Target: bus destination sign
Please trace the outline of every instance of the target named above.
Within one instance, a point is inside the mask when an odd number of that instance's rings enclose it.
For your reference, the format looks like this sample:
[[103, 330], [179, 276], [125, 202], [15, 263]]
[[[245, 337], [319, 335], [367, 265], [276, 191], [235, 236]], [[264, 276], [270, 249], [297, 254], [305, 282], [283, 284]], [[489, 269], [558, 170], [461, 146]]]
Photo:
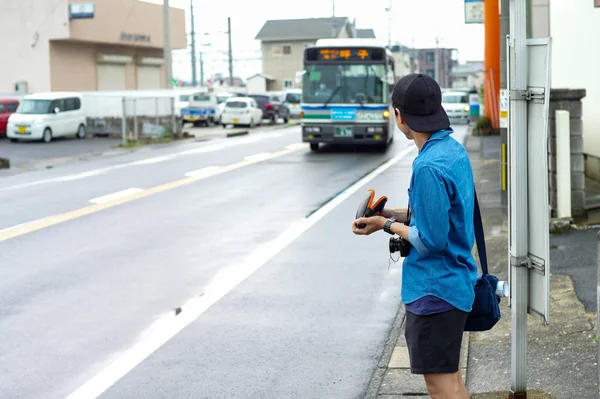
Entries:
[[319, 59], [331, 61], [336, 60], [346, 60], [350, 61], [365, 60], [371, 60], [371, 53], [368, 49], [354, 48], [350, 49], [336, 48], [329, 48], [325, 49], [319, 49]]

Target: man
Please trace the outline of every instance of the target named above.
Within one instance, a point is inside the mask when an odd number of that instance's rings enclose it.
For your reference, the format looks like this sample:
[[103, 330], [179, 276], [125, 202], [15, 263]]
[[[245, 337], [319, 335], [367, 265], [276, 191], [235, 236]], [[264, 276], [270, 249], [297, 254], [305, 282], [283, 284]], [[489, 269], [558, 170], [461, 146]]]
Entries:
[[[441, 105], [441, 89], [434, 79], [422, 74], [410, 74], [397, 81], [392, 97], [396, 124], [406, 137], [414, 141], [420, 152], [413, 162], [413, 169], [408, 192], [410, 216], [409, 226], [405, 225], [408, 209], [386, 209], [378, 216], [358, 219], [353, 224], [353, 233], [360, 235], [367, 235], [382, 229], [391, 234], [396, 234], [410, 243], [410, 252], [404, 260], [402, 275], [402, 297], [406, 310], [405, 333], [412, 374], [423, 374], [430, 396], [434, 399], [468, 399], [469, 395], [461, 376], [459, 364], [462, 337], [467, 316], [472, 306], [477, 275], [477, 267], [471, 252], [474, 242], [473, 214], [474, 210], [474, 185], [471, 165], [464, 147], [449, 135], [453, 132], [447, 115]], [[358, 224], [365, 224], [364, 228], [358, 228]]]

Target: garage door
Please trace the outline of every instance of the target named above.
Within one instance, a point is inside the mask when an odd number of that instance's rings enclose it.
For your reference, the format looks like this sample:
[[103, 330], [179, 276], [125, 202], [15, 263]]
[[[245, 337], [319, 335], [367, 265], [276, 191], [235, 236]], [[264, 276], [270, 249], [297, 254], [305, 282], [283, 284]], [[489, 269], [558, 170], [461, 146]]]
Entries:
[[126, 90], [126, 81], [125, 64], [97, 64], [97, 73], [98, 85], [97, 83], [98, 90]]
[[137, 89], [141, 90], [146, 89], [161, 89], [161, 68], [157, 66], [139, 65], [137, 67]]

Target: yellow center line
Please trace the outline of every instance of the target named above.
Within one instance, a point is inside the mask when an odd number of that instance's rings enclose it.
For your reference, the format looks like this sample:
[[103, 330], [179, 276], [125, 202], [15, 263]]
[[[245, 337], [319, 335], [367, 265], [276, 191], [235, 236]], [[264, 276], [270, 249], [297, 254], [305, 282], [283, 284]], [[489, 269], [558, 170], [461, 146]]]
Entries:
[[301, 147], [291, 148], [270, 154], [267, 158], [245, 160], [215, 169], [209, 169], [204, 172], [188, 177], [168, 183], [157, 186], [123, 197], [112, 200], [102, 203], [90, 205], [82, 208], [56, 215], [47, 217], [6, 229], [0, 231], [0, 242], [52, 226], [94, 213], [138, 199], [177, 188], [210, 177], [276, 158], [298, 151], [307, 147], [307, 145]]

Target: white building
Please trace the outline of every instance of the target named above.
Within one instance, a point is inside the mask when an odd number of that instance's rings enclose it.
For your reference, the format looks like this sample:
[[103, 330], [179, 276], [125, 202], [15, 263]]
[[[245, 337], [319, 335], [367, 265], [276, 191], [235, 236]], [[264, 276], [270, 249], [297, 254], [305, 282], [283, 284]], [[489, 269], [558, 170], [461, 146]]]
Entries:
[[586, 97], [582, 99], [583, 107], [583, 129], [584, 151], [586, 155], [586, 175], [600, 177], [600, 114], [597, 109], [600, 102], [600, 75], [597, 70], [600, 63], [600, 36], [597, 31], [600, 24], [600, 8], [595, 7], [593, 1], [581, 0], [534, 0], [532, 4], [532, 36], [537, 37], [552, 37], [552, 50], [551, 83], [552, 88], [580, 89], [586, 89]]

